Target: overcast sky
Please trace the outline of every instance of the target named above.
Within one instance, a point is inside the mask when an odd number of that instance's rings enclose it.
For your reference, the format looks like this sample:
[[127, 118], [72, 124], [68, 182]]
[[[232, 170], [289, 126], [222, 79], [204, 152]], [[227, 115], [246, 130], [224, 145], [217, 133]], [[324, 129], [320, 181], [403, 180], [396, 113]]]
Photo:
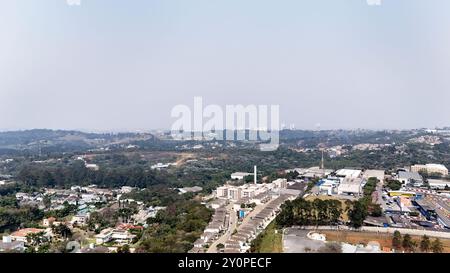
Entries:
[[193, 96], [202, 96], [206, 104], [279, 104], [282, 123], [294, 123], [296, 128], [313, 129], [319, 123], [323, 129], [342, 128], [412, 128], [450, 125], [450, 0], [383, 0], [382, 6], [370, 6], [362, 0], [81, 0], [81, 6], [68, 6], [65, 0], [0, 0], [0, 129], [50, 128], [58, 129], [110, 130], [170, 128], [174, 120], [170, 115], [172, 107], [178, 104], [193, 106]]

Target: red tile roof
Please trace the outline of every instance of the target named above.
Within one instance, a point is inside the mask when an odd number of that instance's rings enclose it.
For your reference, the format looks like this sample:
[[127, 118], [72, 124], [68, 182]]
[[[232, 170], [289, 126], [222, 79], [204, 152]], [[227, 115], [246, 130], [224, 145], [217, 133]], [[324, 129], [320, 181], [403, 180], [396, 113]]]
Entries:
[[25, 228], [12, 233], [11, 236], [16, 237], [26, 237], [28, 234], [33, 233], [37, 233], [45, 231], [43, 229], [29, 228]]

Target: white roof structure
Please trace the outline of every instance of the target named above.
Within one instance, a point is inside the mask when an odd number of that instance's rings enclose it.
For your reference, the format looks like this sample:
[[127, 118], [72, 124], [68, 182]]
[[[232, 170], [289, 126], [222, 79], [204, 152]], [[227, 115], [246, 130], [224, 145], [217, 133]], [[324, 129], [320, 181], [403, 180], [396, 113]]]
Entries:
[[355, 178], [360, 176], [362, 172], [362, 170], [348, 169], [341, 169], [336, 172], [337, 177], [338, 176], [343, 176], [347, 178], [347, 177], [351, 177]]
[[231, 174], [231, 179], [242, 179], [247, 176], [253, 175], [252, 173], [240, 172], [236, 172]]
[[428, 179], [428, 182], [431, 187], [436, 187], [445, 188], [445, 186], [446, 186], [450, 187], [450, 181], [441, 180], [437, 179]]
[[360, 188], [361, 188], [359, 184], [340, 184], [338, 188], [338, 192], [341, 194], [345, 193], [350, 194], [350, 193], [355, 194], [359, 194], [360, 192]]
[[378, 180], [383, 181], [384, 179], [385, 174], [384, 170], [366, 170], [363, 175], [363, 178], [367, 179], [372, 177], [376, 177]]
[[363, 179], [359, 178], [347, 178], [342, 181], [342, 182], [338, 187], [338, 194], [360, 194], [362, 191], [362, 185]]
[[427, 168], [437, 169], [444, 170], [448, 171], [448, 170], [444, 165], [440, 164], [427, 164], [425, 165], [413, 165], [416, 166], [423, 166]]

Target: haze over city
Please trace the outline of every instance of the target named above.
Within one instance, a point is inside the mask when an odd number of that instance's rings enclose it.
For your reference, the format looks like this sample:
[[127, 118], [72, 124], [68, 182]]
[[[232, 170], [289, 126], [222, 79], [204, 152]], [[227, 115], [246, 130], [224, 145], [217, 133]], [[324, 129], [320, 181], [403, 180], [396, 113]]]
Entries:
[[449, 1], [385, 0], [381, 6], [370, 6], [363, 0], [341, 1], [330, 0], [302, 1], [237, 0], [217, 1], [197, 0], [119, 1], [83, 0], [81, 6], [69, 6], [64, 0], [24, 1], [9, 0], [0, 2], [0, 117], [0, 129], [5, 130], [40, 128], [96, 130], [125, 130], [169, 128], [173, 121], [169, 113], [177, 103], [192, 106], [194, 96], [203, 96], [205, 104], [280, 105], [281, 123], [294, 124], [297, 129], [315, 129], [318, 123], [322, 129], [353, 128], [384, 129], [448, 126], [450, 92], [449, 63], [450, 34]]
[[[161, 267], [171, 272], [283, 272], [279, 269], [318, 268], [325, 272], [358, 268], [362, 273], [376, 265], [378, 270], [408, 272], [422, 264], [428, 273], [435, 273], [447, 266], [440, 253], [450, 253], [450, 76], [450, 0], [80, 0], [0, 0], [0, 255], [23, 271], [34, 272], [38, 264], [54, 265], [53, 253], [66, 265], [88, 264], [98, 266], [101, 272], [124, 272], [141, 265], [144, 271]], [[427, 255], [426, 259], [406, 261], [411, 253]], [[350, 254], [367, 253], [368, 262]]]

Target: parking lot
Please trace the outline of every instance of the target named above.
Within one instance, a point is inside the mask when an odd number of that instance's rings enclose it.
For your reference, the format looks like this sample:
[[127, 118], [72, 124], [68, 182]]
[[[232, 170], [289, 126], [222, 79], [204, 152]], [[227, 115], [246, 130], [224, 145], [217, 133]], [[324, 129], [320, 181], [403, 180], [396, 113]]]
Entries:
[[302, 230], [294, 228], [287, 228], [283, 237], [283, 243], [284, 253], [300, 253], [315, 252], [326, 245], [324, 242], [307, 238], [307, 234], [312, 230]]

